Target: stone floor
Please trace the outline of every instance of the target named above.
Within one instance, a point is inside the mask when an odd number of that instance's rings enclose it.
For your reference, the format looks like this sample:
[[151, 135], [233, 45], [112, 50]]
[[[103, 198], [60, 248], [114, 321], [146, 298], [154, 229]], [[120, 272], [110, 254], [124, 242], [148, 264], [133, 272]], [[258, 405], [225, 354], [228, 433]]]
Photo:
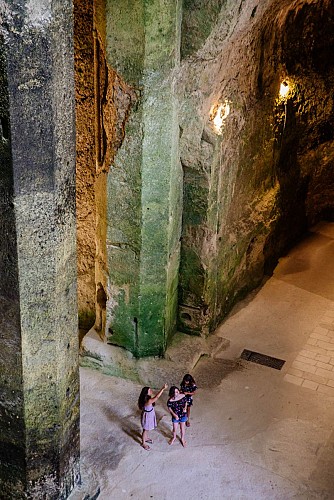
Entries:
[[[171, 427], [164, 394], [156, 406], [159, 427], [150, 434], [154, 441], [149, 453], [139, 446], [140, 416], [135, 404], [146, 375], [149, 384], [166, 381], [170, 385], [179, 383], [182, 375], [195, 360], [174, 354], [160, 365], [156, 360], [148, 360], [141, 364], [136, 373], [141, 383], [106, 375], [105, 359], [115, 356], [98, 354], [99, 371], [81, 367], [81, 437], [83, 484], [81, 490], [72, 495], [73, 500], [89, 500], [99, 488], [101, 500], [142, 499], [170, 500], [211, 499], [334, 499], [334, 362], [334, 223], [317, 225], [306, 239], [281, 260], [272, 277], [258, 290], [237, 306], [205, 346], [199, 346], [196, 365], [191, 371], [199, 387], [192, 411], [191, 427], [187, 431], [187, 447], [183, 448], [179, 441], [169, 446]], [[239, 359], [244, 348], [285, 360], [283, 368], [278, 370]], [[88, 350], [100, 343], [101, 352], [107, 349], [98, 338], [87, 337]]]

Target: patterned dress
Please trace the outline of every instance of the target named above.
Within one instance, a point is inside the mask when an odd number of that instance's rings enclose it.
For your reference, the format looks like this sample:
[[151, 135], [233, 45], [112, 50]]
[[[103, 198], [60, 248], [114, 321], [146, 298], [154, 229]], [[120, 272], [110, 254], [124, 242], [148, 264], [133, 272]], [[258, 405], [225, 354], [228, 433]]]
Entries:
[[145, 406], [142, 412], [141, 417], [141, 422], [143, 430], [145, 430], [149, 431], [154, 429], [158, 426], [157, 425], [155, 410], [152, 404], [148, 404], [150, 405]]
[[[189, 385], [183, 385], [181, 384], [180, 388], [180, 392], [184, 393], [185, 392], [195, 392], [197, 388], [197, 387], [194, 383], [194, 385], [187, 384]], [[187, 402], [188, 406], [192, 406], [193, 402], [193, 397], [190, 395], [186, 395]]]
[[176, 401], [174, 401], [168, 400], [167, 405], [168, 409], [169, 408], [177, 415], [179, 419], [185, 416], [187, 415], [185, 414], [187, 413], [183, 412], [187, 402], [186, 397], [185, 395], [184, 397]]

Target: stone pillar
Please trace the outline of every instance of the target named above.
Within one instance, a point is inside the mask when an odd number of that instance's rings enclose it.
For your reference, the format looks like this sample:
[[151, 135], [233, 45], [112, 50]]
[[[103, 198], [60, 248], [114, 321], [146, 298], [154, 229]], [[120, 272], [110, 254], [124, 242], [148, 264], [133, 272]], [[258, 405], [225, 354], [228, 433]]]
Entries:
[[3, 16], [0, 41], [1, 71], [0, 111], [1, 115], [0, 160], [0, 308], [0, 491], [5, 498], [66, 498], [79, 480], [79, 400], [75, 217], [75, 147], [72, 8], [72, 0], [23, 0], [19, 2], [0, 2]]
[[176, 326], [177, 295], [181, 224], [182, 186], [182, 173], [178, 152], [178, 105], [173, 86], [173, 70], [179, 63], [181, 4], [179, 0], [128, 1], [124, 3], [117, 0], [106, 0], [106, 53], [108, 62], [137, 93], [137, 102], [132, 108], [126, 127], [124, 141], [108, 174], [107, 241], [107, 254], [109, 278], [106, 323], [105, 330], [110, 342], [127, 348], [137, 356], [160, 355], [164, 352], [168, 338], [174, 333]]

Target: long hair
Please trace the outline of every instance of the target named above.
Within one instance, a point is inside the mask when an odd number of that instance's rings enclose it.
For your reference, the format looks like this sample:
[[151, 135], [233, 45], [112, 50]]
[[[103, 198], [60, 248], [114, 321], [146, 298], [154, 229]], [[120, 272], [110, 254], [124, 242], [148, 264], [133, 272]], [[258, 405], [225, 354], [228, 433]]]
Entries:
[[178, 390], [178, 387], [174, 386], [171, 386], [169, 390], [169, 398], [174, 398], [175, 396], [175, 391]]
[[188, 383], [194, 385], [196, 385], [194, 378], [189, 374], [185, 374], [181, 383], [181, 386], [186, 385]]
[[143, 387], [143, 389], [141, 391], [138, 401], [138, 406], [141, 411], [142, 409], [143, 411], [144, 407], [150, 398], [148, 392], [150, 388], [151, 387]]

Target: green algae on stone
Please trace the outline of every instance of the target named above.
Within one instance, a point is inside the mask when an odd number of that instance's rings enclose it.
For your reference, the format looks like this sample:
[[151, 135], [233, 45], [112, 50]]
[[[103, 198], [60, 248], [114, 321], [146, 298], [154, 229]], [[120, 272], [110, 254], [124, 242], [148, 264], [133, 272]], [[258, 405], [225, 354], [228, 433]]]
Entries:
[[[179, 34], [181, 14], [181, 2], [146, 1], [130, 3], [134, 10], [120, 9], [118, 3], [110, 0], [107, 4], [107, 15], [114, 14], [107, 20], [107, 57], [111, 65], [116, 68], [124, 79], [136, 88], [137, 94], [136, 106], [132, 108], [123, 144], [117, 154], [108, 179], [108, 218], [107, 243], [109, 279], [107, 309], [107, 334], [109, 342], [125, 347], [136, 356], [162, 355], [167, 345], [167, 340], [176, 329], [176, 319], [171, 312], [176, 310], [177, 298], [177, 273], [179, 262], [179, 240], [181, 229], [181, 212], [179, 204], [182, 197], [182, 173], [177, 155], [178, 143], [177, 100], [173, 92], [172, 72], [179, 59]], [[115, 38], [125, 41], [121, 51], [114, 47]], [[129, 24], [128, 13], [137, 28]], [[146, 48], [144, 52], [136, 49], [138, 45]]]

